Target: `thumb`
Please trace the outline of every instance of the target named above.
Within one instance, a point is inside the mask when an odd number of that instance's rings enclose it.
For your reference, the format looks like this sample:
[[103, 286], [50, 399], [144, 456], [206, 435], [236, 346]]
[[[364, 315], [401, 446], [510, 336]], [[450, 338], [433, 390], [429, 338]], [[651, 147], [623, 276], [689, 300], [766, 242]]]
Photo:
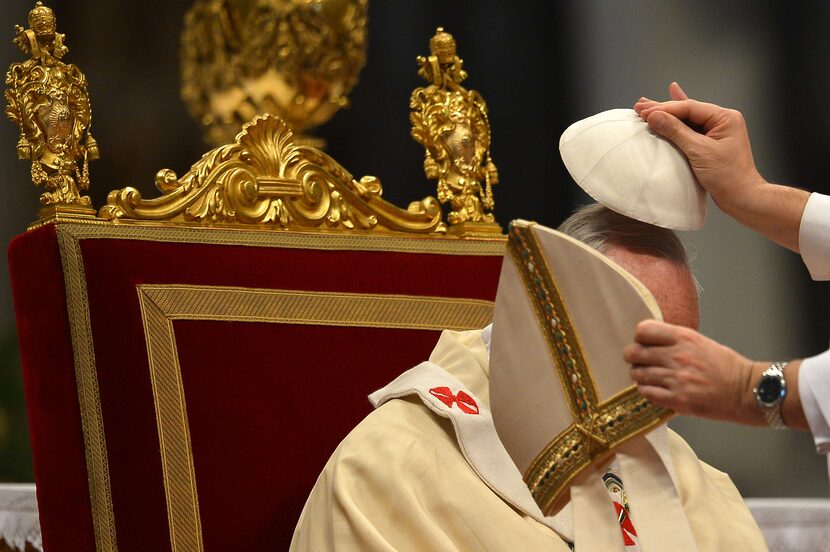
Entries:
[[647, 123], [652, 130], [671, 141], [688, 157], [692, 148], [700, 143], [703, 137], [671, 114], [658, 110], [651, 113], [648, 118]]

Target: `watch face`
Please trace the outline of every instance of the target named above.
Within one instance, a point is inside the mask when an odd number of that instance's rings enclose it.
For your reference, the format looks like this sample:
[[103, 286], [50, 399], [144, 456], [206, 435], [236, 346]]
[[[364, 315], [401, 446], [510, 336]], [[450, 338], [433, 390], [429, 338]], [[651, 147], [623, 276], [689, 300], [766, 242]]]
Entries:
[[768, 405], [774, 405], [782, 396], [783, 386], [780, 378], [773, 376], [764, 376], [758, 386], [757, 393], [759, 401], [763, 404]]

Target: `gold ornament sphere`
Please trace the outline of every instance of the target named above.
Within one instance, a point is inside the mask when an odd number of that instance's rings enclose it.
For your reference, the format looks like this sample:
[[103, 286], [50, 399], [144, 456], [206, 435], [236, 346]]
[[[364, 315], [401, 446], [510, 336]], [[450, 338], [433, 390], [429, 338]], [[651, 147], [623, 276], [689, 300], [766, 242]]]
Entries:
[[231, 142], [243, 125], [257, 115], [269, 113], [282, 117], [297, 134], [327, 122], [340, 109], [348, 104], [347, 96], [356, 83], [366, 57], [366, 32], [368, 0], [197, 0], [186, 16], [181, 42], [182, 96], [190, 112], [203, 125], [207, 142], [217, 145]]

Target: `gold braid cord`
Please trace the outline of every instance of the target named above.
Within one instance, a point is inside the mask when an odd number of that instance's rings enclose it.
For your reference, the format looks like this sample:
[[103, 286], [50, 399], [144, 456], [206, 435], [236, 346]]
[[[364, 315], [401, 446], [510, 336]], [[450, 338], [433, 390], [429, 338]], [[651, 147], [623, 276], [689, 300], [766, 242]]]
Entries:
[[156, 175], [156, 184], [163, 196], [145, 201], [138, 190], [129, 187], [111, 192], [98, 216], [109, 220], [129, 219], [222, 225], [255, 224], [268, 227], [292, 229], [340, 229], [388, 232], [432, 233], [445, 231], [438, 202], [430, 197], [412, 203], [406, 211], [381, 199], [382, 187], [378, 178], [367, 176], [358, 181], [332, 158], [315, 148], [295, 145], [291, 131], [281, 118], [267, 114], [255, 117], [237, 136], [235, 143], [212, 149], [180, 179], [172, 170], [163, 169]]

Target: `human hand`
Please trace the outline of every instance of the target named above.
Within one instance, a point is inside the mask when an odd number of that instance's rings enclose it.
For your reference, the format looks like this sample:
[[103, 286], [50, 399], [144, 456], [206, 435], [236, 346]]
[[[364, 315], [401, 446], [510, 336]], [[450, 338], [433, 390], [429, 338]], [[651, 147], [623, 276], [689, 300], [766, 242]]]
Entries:
[[[711, 195], [720, 208], [730, 214], [743, 210], [743, 203], [751, 199], [761, 185], [765, 184], [755, 165], [745, 122], [740, 112], [713, 104], [691, 100], [677, 83], [671, 83], [669, 90], [672, 101], [658, 102], [642, 97], [633, 108], [649, 125], [652, 130], [670, 140], [686, 155], [698, 181]], [[694, 125], [700, 132], [683, 123]]]
[[762, 426], [765, 422], [756, 405], [753, 390], [756, 371], [759, 376], [765, 365], [750, 360], [691, 329], [648, 319], [638, 324], [634, 342], [625, 348], [623, 358], [632, 365], [630, 373], [641, 394], [653, 403], [682, 414]]

